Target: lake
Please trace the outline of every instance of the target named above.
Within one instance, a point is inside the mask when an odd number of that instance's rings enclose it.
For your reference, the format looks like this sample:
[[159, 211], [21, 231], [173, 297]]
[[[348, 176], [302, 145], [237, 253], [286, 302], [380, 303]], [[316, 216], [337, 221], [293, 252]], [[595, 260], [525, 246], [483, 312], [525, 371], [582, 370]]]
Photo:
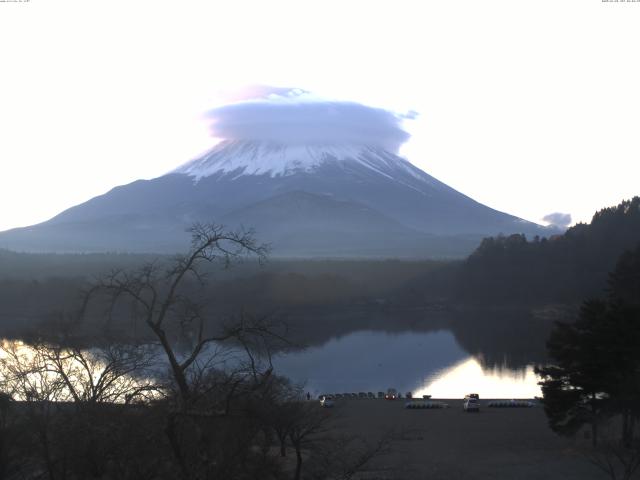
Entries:
[[461, 398], [469, 392], [479, 393], [482, 398], [531, 398], [542, 395], [532, 365], [522, 364], [514, 368], [507, 365], [487, 364], [482, 353], [471, 354], [461, 346], [452, 330], [391, 332], [372, 330], [355, 331], [303, 350], [278, 356], [274, 361], [275, 370], [295, 381], [305, 383], [305, 390], [316, 396], [322, 393], [370, 392], [386, 391], [390, 386], [399, 390], [403, 395], [408, 391], [419, 397], [425, 394], [438, 398]]
[[[410, 391], [417, 397], [430, 394], [433, 398], [461, 398], [472, 391], [484, 398], [531, 398], [542, 395], [532, 365], [546, 362], [545, 345], [552, 322], [538, 319], [529, 312], [518, 310], [482, 310], [433, 312], [364, 308], [313, 312], [308, 310], [286, 318], [295, 345], [305, 347], [278, 354], [272, 359], [276, 373], [288, 377], [314, 396], [333, 393], [383, 392], [393, 387], [403, 394]], [[233, 355], [227, 359], [222, 358], [220, 364], [234, 369], [237, 363]], [[159, 369], [166, 369], [164, 356], [159, 354]], [[215, 345], [210, 345], [211, 355], [218, 349]]]

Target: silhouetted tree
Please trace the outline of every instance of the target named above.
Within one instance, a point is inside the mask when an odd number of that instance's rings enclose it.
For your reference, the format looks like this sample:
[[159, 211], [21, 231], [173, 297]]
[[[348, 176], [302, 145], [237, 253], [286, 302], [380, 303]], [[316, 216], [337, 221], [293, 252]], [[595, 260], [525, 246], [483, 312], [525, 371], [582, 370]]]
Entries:
[[555, 360], [553, 365], [537, 368], [536, 373], [542, 377], [541, 387], [544, 398], [544, 405], [551, 429], [564, 435], [573, 435], [585, 424], [591, 424], [593, 443], [597, 444], [597, 426], [609, 400], [607, 390], [611, 369], [615, 367], [615, 359], [611, 358], [602, 341], [601, 335], [608, 327], [606, 302], [595, 300], [583, 303], [578, 319], [574, 324], [558, 323], [551, 335], [548, 344], [549, 355]]
[[640, 245], [634, 251], [623, 254], [611, 276], [608, 300], [592, 300], [584, 302], [577, 321], [571, 324], [559, 323], [548, 341], [549, 354], [554, 360], [554, 364], [536, 369], [543, 379], [541, 383], [544, 396], [545, 408], [551, 427], [559, 433], [572, 434], [585, 423], [591, 423], [594, 435], [593, 440], [596, 444], [597, 424], [607, 417], [618, 416], [622, 418], [622, 443], [625, 448], [630, 448], [634, 442], [635, 424], [640, 413], [640, 323], [640, 307], [637, 300], [640, 296], [640, 285], [637, 281], [640, 264]]
[[326, 436], [329, 413], [326, 409], [319, 408], [317, 404], [299, 402], [291, 407], [289, 414], [291, 421], [288, 433], [291, 442], [296, 454], [296, 465], [295, 469], [294, 480], [299, 480], [302, 474], [303, 456], [303, 449], [308, 448], [312, 448], [322, 437]]
[[[256, 244], [250, 233], [230, 233], [215, 225], [196, 225], [192, 230], [193, 242], [188, 254], [174, 258], [169, 264], [155, 261], [136, 268], [115, 271], [93, 283], [85, 294], [81, 315], [68, 322], [60, 321], [46, 330], [48, 334], [30, 338], [30, 342], [6, 342], [0, 360], [0, 389], [22, 402], [19, 409], [9, 402], [7, 417], [0, 397], [0, 461], [6, 458], [4, 418], [18, 419], [17, 429], [25, 433], [25, 444], [17, 447], [29, 466], [21, 478], [47, 478], [51, 480], [82, 478], [158, 479], [282, 479], [290, 473], [302, 479], [302, 459], [314, 459], [305, 464], [305, 478], [351, 478], [382, 450], [357, 439], [347, 442], [334, 435], [330, 412], [315, 403], [301, 401], [300, 389], [273, 373], [272, 354], [289, 346], [284, 326], [268, 318], [240, 313], [221, 323], [211, 315], [205, 298], [197, 287], [206, 284], [203, 266], [220, 259], [224, 266], [246, 254], [264, 257], [265, 248]], [[151, 334], [141, 339], [123, 335], [122, 317], [142, 325]], [[294, 447], [297, 460], [296, 472], [287, 472], [291, 466], [276, 453]], [[91, 316], [107, 305], [102, 336], [93, 337], [98, 323]], [[164, 379], [152, 354], [159, 351], [168, 366], [169, 380]], [[337, 466], [326, 469], [332, 459]]]
[[603, 209], [595, 213], [590, 224], [578, 224], [570, 228], [562, 235], [553, 235], [546, 239], [527, 241], [523, 235], [500, 236], [484, 239], [478, 248], [462, 265], [458, 273], [455, 291], [456, 297], [464, 300], [483, 303], [500, 301], [510, 303], [578, 302], [582, 299], [596, 295], [606, 286], [607, 275], [614, 267], [619, 256], [626, 250], [634, 248], [640, 240], [640, 196], [613, 207]]
[[[107, 295], [113, 309], [120, 300], [130, 300], [135, 321], [140, 319], [155, 336], [166, 358], [184, 409], [193, 399], [193, 387], [189, 381], [189, 372], [208, 345], [228, 341], [252, 334], [261, 335], [269, 333], [268, 327], [258, 320], [240, 317], [237, 322], [227, 325], [216, 333], [211, 332], [213, 322], [207, 317], [206, 304], [192, 293], [186, 295], [182, 287], [190, 280], [204, 285], [206, 278], [201, 269], [202, 264], [221, 260], [226, 267], [234, 260], [248, 254], [256, 255], [260, 260], [264, 259], [267, 251], [266, 246], [257, 244], [251, 232], [231, 232], [216, 224], [196, 224], [190, 230], [192, 237], [191, 247], [186, 254], [176, 256], [169, 266], [164, 268], [156, 262], [147, 263], [135, 271], [115, 271], [95, 283], [88, 291], [85, 302], [85, 307], [94, 296], [101, 293]], [[181, 345], [183, 350], [189, 347], [187, 352], [180, 352], [172, 337], [178, 331], [190, 341]]]

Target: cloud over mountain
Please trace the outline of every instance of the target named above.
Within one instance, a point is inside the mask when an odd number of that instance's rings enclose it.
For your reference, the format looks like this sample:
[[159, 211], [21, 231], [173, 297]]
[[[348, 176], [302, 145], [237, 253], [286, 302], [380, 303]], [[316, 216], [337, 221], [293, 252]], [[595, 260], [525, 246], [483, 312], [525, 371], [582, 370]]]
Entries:
[[572, 222], [572, 216], [568, 213], [555, 212], [544, 216], [542, 220], [548, 223], [548, 224], [556, 226], [562, 228], [567, 228]]
[[295, 145], [329, 144], [362, 144], [381, 147], [395, 154], [402, 144], [409, 139], [409, 135], [402, 127], [402, 122], [407, 116], [353, 102], [319, 100], [301, 89], [287, 89], [268, 87], [254, 87], [253, 91], [263, 98], [242, 101], [219, 107], [208, 112], [207, 116], [211, 122], [211, 131], [213, 136], [225, 140], [243, 140], [270, 141]]

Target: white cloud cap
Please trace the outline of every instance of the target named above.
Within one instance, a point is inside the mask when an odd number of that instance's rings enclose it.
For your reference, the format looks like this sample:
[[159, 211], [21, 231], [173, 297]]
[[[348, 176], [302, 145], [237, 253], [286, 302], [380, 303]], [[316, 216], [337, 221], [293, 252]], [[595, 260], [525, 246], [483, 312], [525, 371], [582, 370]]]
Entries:
[[226, 140], [241, 140], [270, 141], [292, 145], [335, 144], [354, 144], [380, 147], [396, 154], [401, 145], [411, 137], [402, 127], [403, 118], [415, 118], [415, 112], [403, 115], [353, 102], [324, 100], [316, 98], [308, 92], [300, 89], [255, 86], [232, 98], [243, 98], [253, 93], [261, 97], [222, 106], [209, 111], [206, 116], [211, 120], [211, 132], [214, 137]]

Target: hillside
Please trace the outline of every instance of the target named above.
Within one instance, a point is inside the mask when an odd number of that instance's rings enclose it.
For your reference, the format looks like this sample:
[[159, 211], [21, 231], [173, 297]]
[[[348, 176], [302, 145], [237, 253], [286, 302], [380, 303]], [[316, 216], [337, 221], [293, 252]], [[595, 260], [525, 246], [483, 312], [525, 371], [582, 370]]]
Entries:
[[258, 241], [270, 243], [272, 258], [458, 258], [466, 257], [485, 235], [518, 233], [551, 235], [554, 231], [481, 204], [441, 182], [403, 158], [381, 148], [368, 145], [318, 144], [303, 145], [247, 141], [223, 141], [206, 154], [161, 177], [137, 181], [118, 187], [62, 212], [50, 220], [37, 225], [0, 232], [0, 247], [16, 251], [47, 253], [102, 253], [107, 252], [172, 254], [188, 248], [189, 235], [184, 232], [194, 223], [221, 223], [231, 229], [254, 228]]
[[600, 294], [605, 287], [609, 272], [613, 270], [617, 260], [623, 252], [635, 248], [640, 242], [640, 196], [595, 213], [590, 224], [579, 224], [569, 229], [562, 235], [554, 236], [548, 239], [536, 237], [530, 240], [523, 235], [501, 236], [486, 238], [467, 260], [461, 264], [457, 273], [453, 294], [455, 298], [477, 302], [529, 303], [550, 302], [577, 302], [586, 297]]

